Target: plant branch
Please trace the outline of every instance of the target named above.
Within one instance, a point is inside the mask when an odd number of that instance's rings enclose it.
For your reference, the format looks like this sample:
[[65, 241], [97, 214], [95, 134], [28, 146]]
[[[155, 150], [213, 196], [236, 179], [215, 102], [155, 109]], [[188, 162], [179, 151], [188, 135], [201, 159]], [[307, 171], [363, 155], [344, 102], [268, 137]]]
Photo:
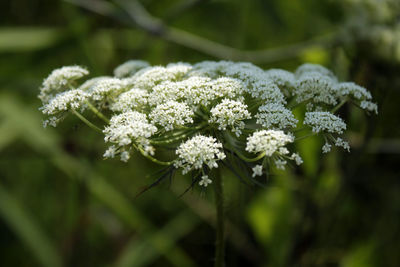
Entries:
[[225, 267], [224, 260], [225, 248], [224, 231], [225, 215], [224, 210], [223, 183], [221, 175], [221, 171], [217, 169], [215, 172], [214, 186], [216, 211], [217, 215], [216, 231], [215, 254], [215, 260], [214, 267]]
[[139, 1], [135, 0], [125, 1], [127, 0], [115, 0], [125, 11], [129, 17], [121, 16], [120, 10], [114, 5], [103, 0], [63, 0], [68, 2], [105, 16], [112, 17], [124, 23], [133, 24], [142, 30], [170, 42], [181, 45], [217, 58], [239, 61], [249, 61], [255, 63], [270, 63], [294, 58], [313, 46], [331, 47], [341, 42], [338, 37], [338, 33], [332, 33], [317, 37], [307, 41], [275, 48], [251, 51], [236, 49], [174, 27], [168, 26], [159, 19], [154, 17], [143, 7]]
[[98, 127], [85, 118], [83, 115], [76, 111], [77, 110], [71, 109], [72, 113], [76, 116], [88, 126], [94, 130], [98, 132], [102, 133], [102, 130]]
[[108, 122], [110, 122], [108, 118], [95, 107], [88, 101], [86, 101], [86, 104], [93, 113], [101, 119], [108, 124], [110, 123]]

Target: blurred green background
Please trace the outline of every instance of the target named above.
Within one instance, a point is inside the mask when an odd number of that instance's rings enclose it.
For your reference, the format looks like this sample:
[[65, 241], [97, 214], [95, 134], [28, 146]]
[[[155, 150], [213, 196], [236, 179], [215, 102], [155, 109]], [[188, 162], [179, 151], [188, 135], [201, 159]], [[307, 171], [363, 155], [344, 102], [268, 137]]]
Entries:
[[42, 80], [56, 67], [75, 64], [87, 66], [93, 76], [109, 75], [116, 66], [130, 59], [142, 59], [156, 65], [179, 61], [191, 62], [225, 59], [250, 61], [264, 68], [283, 68], [291, 71], [304, 62], [318, 63], [329, 67], [343, 80], [352, 80], [370, 89], [379, 106], [379, 115], [368, 116], [354, 107], [346, 106], [339, 114], [348, 121], [348, 138], [352, 148], [351, 154], [338, 149], [327, 155], [320, 152], [322, 141], [317, 138], [305, 140], [298, 148], [306, 163], [300, 168], [269, 177], [266, 188], [245, 186], [227, 172], [225, 176], [228, 224], [227, 237], [227, 266], [341, 266], [345, 267], [400, 266], [400, 111], [400, 4], [394, 0], [306, 0], [302, 1], [284, 0], [147, 0], [133, 1], [73, 0], [65, 1], [43, 0], [2, 0], [0, 4], [0, 266], [184, 266], [212, 266], [214, 253], [214, 212], [212, 192], [191, 191], [179, 198], [189, 183], [187, 178], [176, 176], [170, 184], [166, 182], [137, 197], [139, 191], [154, 180], [153, 174], [158, 167], [138, 156], [126, 164], [116, 160], [102, 160], [105, 145], [101, 136], [93, 132], [71, 116], [57, 128], [43, 129], [37, 94]]

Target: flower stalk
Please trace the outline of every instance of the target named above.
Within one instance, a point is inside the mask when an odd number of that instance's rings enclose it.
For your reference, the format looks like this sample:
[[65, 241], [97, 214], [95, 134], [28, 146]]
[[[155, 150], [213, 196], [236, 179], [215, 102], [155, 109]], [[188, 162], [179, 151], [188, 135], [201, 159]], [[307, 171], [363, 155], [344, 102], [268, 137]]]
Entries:
[[216, 229], [215, 252], [215, 260], [214, 267], [224, 267], [225, 265], [225, 222], [224, 199], [223, 180], [221, 175], [221, 171], [217, 169], [215, 172], [214, 185], [215, 198], [216, 216]]

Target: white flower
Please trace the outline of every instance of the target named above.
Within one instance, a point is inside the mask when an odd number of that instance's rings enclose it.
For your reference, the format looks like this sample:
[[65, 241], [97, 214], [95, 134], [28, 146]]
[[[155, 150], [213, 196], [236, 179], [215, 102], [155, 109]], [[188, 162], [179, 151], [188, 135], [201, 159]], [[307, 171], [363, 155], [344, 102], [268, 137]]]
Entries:
[[130, 77], [138, 71], [142, 69], [150, 66], [148, 62], [141, 60], [130, 60], [118, 66], [114, 71], [114, 75], [118, 78]]
[[266, 128], [275, 127], [279, 129], [284, 129], [290, 127], [296, 127], [298, 120], [294, 118], [294, 116], [292, 112], [284, 107], [283, 105], [275, 103], [269, 103], [259, 107], [259, 112], [254, 116], [258, 119], [256, 122]]
[[363, 87], [356, 84], [352, 82], [341, 82], [336, 85], [336, 89], [338, 96], [352, 96], [354, 99], [359, 100], [368, 100], [372, 99], [371, 93], [368, 91]]
[[115, 101], [110, 107], [111, 110], [114, 111], [124, 112], [132, 110], [141, 110], [147, 105], [148, 99], [148, 93], [146, 90], [135, 88], [132, 89], [119, 95]]
[[151, 112], [149, 116], [153, 124], [160, 125], [167, 131], [171, 131], [177, 126], [182, 126], [189, 123], [193, 123], [193, 119], [194, 113], [185, 103], [181, 103], [174, 101], [168, 101], [168, 102], [156, 106]]
[[218, 124], [218, 130], [226, 130], [229, 126], [237, 136], [240, 136], [242, 130], [245, 126], [243, 120], [250, 119], [251, 115], [247, 109], [247, 105], [244, 104], [238, 101], [231, 100], [227, 99], [223, 99], [221, 103], [211, 109], [211, 116], [208, 123], [214, 123]]
[[261, 165], [257, 165], [253, 167], [252, 170], [253, 172], [252, 177], [259, 176], [261, 176], [263, 172], [263, 166]]
[[125, 151], [123, 151], [120, 156], [121, 160], [121, 161], [126, 162], [129, 160], [130, 156], [129, 152]]
[[283, 131], [277, 130], [261, 130], [255, 132], [250, 136], [247, 139], [246, 151], [253, 153], [258, 153], [262, 152], [266, 154], [266, 156], [271, 156], [277, 151], [282, 154], [287, 154], [287, 150], [279, 150], [282, 148], [288, 143], [292, 143], [294, 140], [293, 136], [285, 134]]
[[361, 100], [360, 107], [363, 109], [368, 111], [373, 112], [376, 114], [378, 114], [378, 109], [377, 104], [369, 101], [364, 101], [366, 100], [362, 101]]
[[[138, 145], [146, 151], [152, 151], [148, 139], [158, 130], [155, 126], [149, 123], [147, 119], [145, 114], [134, 111], [129, 111], [112, 117], [109, 125], [103, 131], [105, 135], [105, 141], [113, 143], [121, 147], [130, 145], [134, 143]], [[121, 159], [126, 159], [126, 152]]]
[[178, 87], [182, 88], [182, 91], [184, 95], [186, 103], [191, 106], [202, 105], [206, 106], [210, 104], [210, 102], [214, 100], [216, 96], [215, 92], [212, 87], [211, 79], [206, 77], [200, 77], [194, 76], [180, 82]]
[[91, 87], [90, 88], [88, 92], [91, 94], [91, 98], [95, 101], [103, 101], [112, 100], [125, 90], [126, 86], [125, 85], [120, 79], [116, 78], [105, 78], [100, 80], [99, 80]]
[[[175, 101], [184, 101], [185, 97], [185, 92], [187, 91], [185, 82], [177, 82], [165, 81], [158, 85], [153, 88], [149, 95], [148, 101], [150, 105], [155, 106], [172, 100]], [[207, 81], [210, 79], [206, 77]]]
[[83, 77], [89, 74], [87, 70], [79, 66], [68, 66], [53, 70], [49, 76], [45, 79], [42, 85], [39, 97], [42, 101], [44, 103], [48, 102], [54, 95], [56, 93], [67, 90], [69, 85], [74, 81]]
[[350, 152], [350, 146], [348, 142], [339, 137], [335, 140], [335, 146], [341, 147], [349, 152]]
[[107, 149], [103, 155], [104, 158], [114, 158], [116, 153], [117, 153], [117, 148], [113, 145], [111, 146]]
[[252, 97], [264, 99], [268, 102], [282, 103], [286, 103], [284, 96], [277, 85], [263, 70], [256, 66], [250, 63], [245, 63], [241, 62], [239, 63], [231, 64], [227, 65], [225, 69], [222, 70], [223, 73], [229, 77], [236, 78], [241, 80], [247, 85], [246, 90]]
[[274, 162], [277, 168], [277, 169], [284, 170], [285, 170], [285, 167], [287, 163], [287, 161], [278, 159], [276, 160], [274, 161], [276, 162]]
[[175, 163], [176, 168], [181, 167], [183, 168], [183, 175], [194, 169], [201, 169], [204, 164], [211, 168], [217, 168], [218, 166], [217, 161], [225, 159], [225, 155], [222, 149], [222, 144], [218, 142], [216, 138], [199, 135], [197, 135], [183, 143], [177, 148], [176, 153], [179, 156]]
[[50, 115], [54, 115], [60, 112], [66, 111], [72, 109], [78, 109], [82, 107], [85, 101], [88, 97], [88, 94], [78, 89], [73, 89], [75, 90], [66, 91], [58, 94], [53, 98], [45, 105], [43, 106], [42, 111], [45, 114]]
[[200, 182], [199, 180], [199, 185], [202, 186], [206, 187], [213, 182], [211, 181], [213, 180], [209, 179], [208, 175], [203, 175], [201, 178]]
[[58, 122], [62, 120], [62, 118], [54, 116], [53, 116], [43, 121], [43, 127], [45, 128], [50, 125], [50, 126], [55, 127], [57, 126]]
[[132, 77], [127, 81], [129, 84], [142, 89], [151, 90], [155, 86], [163, 82], [168, 81], [177, 81], [183, 78], [183, 77], [192, 67], [182, 63], [178, 64], [172, 64], [166, 67], [157, 66], [145, 68], [139, 71]]
[[291, 157], [291, 159], [295, 161], [296, 165], [300, 165], [304, 162], [303, 161], [299, 154], [297, 153], [293, 153]]
[[91, 88], [97, 83], [102, 80], [109, 79], [113, 77], [107, 76], [99, 76], [101, 77], [97, 77], [90, 79], [87, 80], [77, 88], [83, 91], [90, 91]]
[[320, 111], [322, 112], [306, 112], [305, 114], [304, 125], [308, 125], [312, 127], [312, 131], [316, 133], [318, 133], [322, 131], [325, 131], [331, 133], [335, 133], [342, 134], [345, 129], [346, 129], [346, 125], [343, 120], [339, 117], [328, 112], [324, 112]]
[[322, 66], [317, 64], [316, 64], [307, 63], [303, 64], [296, 69], [295, 75], [298, 79], [299, 78], [304, 75], [308, 75], [310, 73], [317, 73], [323, 76], [329, 77], [330, 78], [334, 81], [338, 80], [337, 79], [335, 75], [328, 69]]
[[315, 103], [323, 103], [331, 105], [337, 104], [336, 94], [336, 81], [330, 77], [322, 74], [318, 72], [307, 72], [302, 74], [296, 82], [295, 88], [293, 92], [295, 96], [298, 103], [309, 100]]
[[226, 77], [221, 77], [219, 78], [211, 81], [211, 83], [212, 91], [216, 98], [220, 98], [225, 97], [229, 98], [234, 99], [242, 95], [245, 91], [245, 86], [243, 82], [237, 79]]
[[322, 151], [323, 153], [327, 153], [331, 151], [331, 146], [327, 141], [322, 147]]
[[235, 64], [234, 62], [228, 61], [205, 61], [194, 64], [192, 69], [189, 73], [189, 76], [205, 76], [213, 78], [217, 78], [224, 75], [223, 69], [224, 70], [229, 66]]
[[288, 71], [280, 69], [270, 69], [266, 71], [265, 70], [266, 77], [267, 77], [272, 80], [275, 84], [277, 84], [280, 89], [287, 92], [288, 93], [292, 90], [295, 84], [295, 78], [294, 74]]

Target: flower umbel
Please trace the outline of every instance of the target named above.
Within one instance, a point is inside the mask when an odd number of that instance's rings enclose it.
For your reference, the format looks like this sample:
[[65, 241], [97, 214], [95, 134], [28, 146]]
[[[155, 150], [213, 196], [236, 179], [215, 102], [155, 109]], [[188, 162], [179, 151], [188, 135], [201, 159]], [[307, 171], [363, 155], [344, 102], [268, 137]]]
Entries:
[[[104, 140], [110, 144], [103, 156], [107, 158], [118, 158], [125, 162], [129, 161], [132, 153], [137, 151], [154, 163], [168, 166], [168, 170], [180, 168], [184, 174], [191, 172], [196, 184], [206, 187], [214, 181], [213, 170], [223, 165], [234, 171], [237, 166], [231, 166], [231, 157], [245, 161], [252, 180], [273, 170], [284, 169], [292, 162], [299, 166], [304, 161], [291, 144], [313, 135], [321, 136], [325, 141], [321, 152], [328, 153], [334, 145], [349, 151], [351, 146], [343, 137], [347, 127], [345, 120], [334, 114], [348, 101], [369, 112], [377, 112], [377, 105], [373, 102], [371, 93], [363, 87], [352, 82], [339, 82], [333, 72], [318, 64], [302, 64], [294, 73], [279, 69], [264, 70], [250, 63], [223, 61], [206, 61], [191, 65], [187, 63], [172, 63], [165, 66], [152, 66], [147, 62], [139, 60], [130, 60], [114, 69], [114, 76], [95, 77], [85, 81], [79, 81], [89, 73], [84, 67], [68, 66], [54, 70], [44, 81], [39, 94], [43, 104], [41, 111], [48, 117], [43, 124], [55, 126], [69, 114], [74, 114], [89, 126], [104, 135]], [[155, 158], [155, 150], [165, 152], [156, 154], [168, 160]]]

